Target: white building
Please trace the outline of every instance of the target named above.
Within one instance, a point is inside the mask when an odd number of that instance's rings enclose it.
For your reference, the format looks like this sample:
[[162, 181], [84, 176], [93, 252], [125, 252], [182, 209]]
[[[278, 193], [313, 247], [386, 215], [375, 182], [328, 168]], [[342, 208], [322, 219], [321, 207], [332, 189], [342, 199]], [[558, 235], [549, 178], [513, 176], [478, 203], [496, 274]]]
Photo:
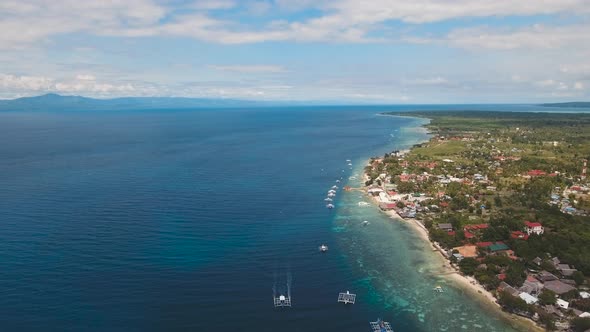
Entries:
[[565, 301], [561, 299], [557, 299], [556, 303], [560, 308], [564, 309], [568, 309], [569, 307], [569, 302]]
[[523, 292], [519, 294], [519, 297], [524, 300], [527, 304], [534, 304], [538, 302], [538, 299], [535, 297], [527, 293]]
[[535, 222], [525, 221], [525, 230], [529, 236], [530, 235], [533, 234], [540, 235], [544, 233], [544, 228], [541, 223]]

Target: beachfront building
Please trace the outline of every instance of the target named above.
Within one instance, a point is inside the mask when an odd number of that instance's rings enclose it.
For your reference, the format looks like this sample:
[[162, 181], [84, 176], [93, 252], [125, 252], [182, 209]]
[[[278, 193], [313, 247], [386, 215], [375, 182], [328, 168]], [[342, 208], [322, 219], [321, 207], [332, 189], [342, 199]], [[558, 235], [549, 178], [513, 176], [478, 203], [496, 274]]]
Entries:
[[552, 280], [544, 283], [544, 288], [552, 291], [558, 295], [561, 295], [569, 292], [576, 289], [576, 288], [559, 280]]
[[535, 304], [538, 302], [538, 298], [535, 297], [525, 292], [523, 292], [519, 294], [519, 297], [524, 300], [527, 304], [532, 305], [530, 304]]
[[449, 232], [453, 231], [453, 227], [452, 224], [448, 223], [439, 223], [436, 228]]
[[477, 250], [477, 246], [473, 245], [463, 245], [465, 246], [457, 247], [453, 248], [453, 251], [457, 251], [463, 258], [474, 258], [478, 256]]
[[529, 235], [533, 234], [540, 235], [544, 233], [544, 228], [541, 223], [537, 222], [535, 222], [525, 221], [525, 232]]

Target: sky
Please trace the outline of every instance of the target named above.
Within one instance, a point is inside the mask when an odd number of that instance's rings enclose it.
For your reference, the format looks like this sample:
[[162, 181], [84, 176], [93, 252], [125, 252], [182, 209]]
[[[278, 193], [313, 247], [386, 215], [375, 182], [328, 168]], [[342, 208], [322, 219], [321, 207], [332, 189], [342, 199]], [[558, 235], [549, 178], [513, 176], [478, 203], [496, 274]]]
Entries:
[[4, 99], [53, 93], [104, 98], [127, 96], [159, 96], [225, 98], [258, 100], [412, 104], [439, 103], [525, 103], [590, 100], [590, 0], [218, 0], [59, 0], [1, 0], [0, 5], [0, 98]]

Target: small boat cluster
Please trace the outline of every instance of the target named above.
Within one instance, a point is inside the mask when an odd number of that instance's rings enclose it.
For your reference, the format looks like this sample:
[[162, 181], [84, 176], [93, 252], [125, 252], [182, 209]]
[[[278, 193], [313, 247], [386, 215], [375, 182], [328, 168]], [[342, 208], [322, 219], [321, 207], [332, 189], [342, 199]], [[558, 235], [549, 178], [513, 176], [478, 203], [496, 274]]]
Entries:
[[327, 196], [324, 200], [329, 203], [325, 206], [329, 209], [333, 209], [334, 207], [333, 200], [335, 196], [336, 198], [336, 190], [338, 190], [338, 186], [334, 185], [334, 187], [333, 185], [329, 191], [328, 190]]
[[[328, 190], [326, 198], [324, 200], [326, 203], [326, 208], [330, 209], [334, 209], [335, 206], [333, 202], [336, 196], [337, 192], [337, 190], [340, 188], [336, 185], [334, 185]], [[352, 164], [350, 159], [346, 160], [348, 167], [349, 165], [351, 170], [352, 168]], [[335, 180], [335, 183], [338, 184], [341, 182], [342, 177], [339, 179]], [[350, 190], [352, 188], [348, 187], [343, 188], [346, 190]], [[341, 171], [344, 172], [344, 170]]]

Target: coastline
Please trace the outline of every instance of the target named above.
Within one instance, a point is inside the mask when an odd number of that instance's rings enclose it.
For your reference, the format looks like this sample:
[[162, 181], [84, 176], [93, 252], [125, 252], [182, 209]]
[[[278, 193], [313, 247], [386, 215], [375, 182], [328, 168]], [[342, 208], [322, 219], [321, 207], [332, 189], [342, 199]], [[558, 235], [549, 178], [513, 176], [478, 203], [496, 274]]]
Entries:
[[[430, 240], [429, 232], [423, 224], [418, 220], [414, 218], [403, 218], [394, 210], [383, 210], [379, 208], [379, 202], [374, 196], [367, 193], [368, 186], [364, 184], [369, 178], [367, 173], [363, 171], [363, 178], [362, 189], [364, 193], [370, 200], [374, 207], [395, 221], [400, 221], [406, 224], [424, 241], [429, 244], [432, 252], [436, 251], [441, 262], [439, 274], [453, 285], [469, 294], [473, 298], [477, 298], [482, 304], [490, 306], [491, 309], [503, 319], [509, 322], [519, 328], [523, 328], [529, 331], [545, 331], [545, 329], [532, 320], [515, 314], [504, 311], [493, 294], [487, 290], [473, 277], [463, 275], [456, 266], [453, 266], [442, 248]], [[429, 133], [427, 126], [430, 122], [430, 119], [420, 117], [402, 116], [429, 121], [419, 126], [407, 129], [410, 130], [422, 131]], [[399, 150], [404, 154], [410, 152], [412, 148]], [[422, 141], [418, 141], [413, 144], [418, 144], [427, 143], [430, 139]], [[364, 165], [370, 166], [370, 158]], [[382, 114], [384, 117], [389, 115]]]

